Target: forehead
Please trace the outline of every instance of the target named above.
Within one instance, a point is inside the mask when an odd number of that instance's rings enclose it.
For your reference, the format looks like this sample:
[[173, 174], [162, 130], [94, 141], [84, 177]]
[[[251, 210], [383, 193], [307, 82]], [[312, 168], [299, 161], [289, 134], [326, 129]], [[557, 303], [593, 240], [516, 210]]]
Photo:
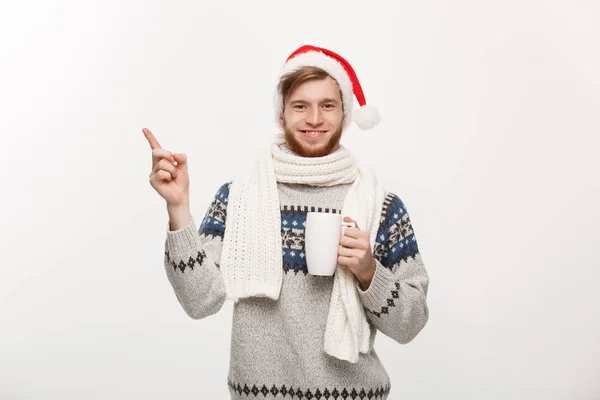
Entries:
[[340, 93], [340, 89], [336, 81], [330, 77], [324, 78], [326, 79], [312, 80], [300, 84], [289, 96], [289, 102], [302, 100], [305, 101], [320, 101], [321, 99], [328, 98], [335, 99], [341, 102], [342, 101]]

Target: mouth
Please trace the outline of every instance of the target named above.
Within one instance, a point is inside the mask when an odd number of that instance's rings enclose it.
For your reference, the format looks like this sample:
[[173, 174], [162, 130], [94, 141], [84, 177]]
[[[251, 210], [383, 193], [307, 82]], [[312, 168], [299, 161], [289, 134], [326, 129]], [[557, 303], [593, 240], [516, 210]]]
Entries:
[[312, 139], [321, 137], [322, 136], [328, 131], [324, 130], [300, 130], [303, 136], [307, 137]]

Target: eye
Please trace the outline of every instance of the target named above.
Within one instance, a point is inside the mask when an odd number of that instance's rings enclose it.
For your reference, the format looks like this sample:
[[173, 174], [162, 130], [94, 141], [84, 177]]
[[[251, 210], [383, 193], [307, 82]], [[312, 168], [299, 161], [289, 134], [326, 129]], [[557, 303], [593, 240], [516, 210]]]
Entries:
[[303, 109], [305, 106], [301, 104], [296, 104], [298, 105], [294, 105], [293, 108], [298, 109]]
[[326, 108], [330, 108], [328, 109], [335, 108], [335, 105], [331, 103], [327, 103], [323, 106]]

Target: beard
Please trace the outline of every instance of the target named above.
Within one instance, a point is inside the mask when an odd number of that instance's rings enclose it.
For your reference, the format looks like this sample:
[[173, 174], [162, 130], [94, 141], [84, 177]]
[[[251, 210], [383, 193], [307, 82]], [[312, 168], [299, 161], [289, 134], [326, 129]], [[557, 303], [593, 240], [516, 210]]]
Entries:
[[286, 143], [289, 149], [298, 155], [304, 157], [323, 157], [331, 153], [334, 148], [339, 144], [342, 134], [342, 127], [340, 126], [329, 139], [326, 143], [315, 146], [308, 146], [302, 143], [294, 134], [290, 128], [285, 124], [284, 130]]

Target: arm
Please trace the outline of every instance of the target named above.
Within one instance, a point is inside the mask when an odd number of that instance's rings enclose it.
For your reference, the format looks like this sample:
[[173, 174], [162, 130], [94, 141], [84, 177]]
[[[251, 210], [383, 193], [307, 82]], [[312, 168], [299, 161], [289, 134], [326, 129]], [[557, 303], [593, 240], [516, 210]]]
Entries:
[[376, 263], [375, 273], [369, 286], [366, 290], [359, 289], [359, 295], [371, 322], [383, 333], [400, 343], [405, 344], [411, 341], [423, 328], [428, 320], [429, 312], [426, 300], [429, 281], [428, 275], [421, 258], [409, 216], [401, 199], [392, 193], [388, 193], [384, 202], [381, 221], [374, 251], [374, 256]]
[[170, 227], [173, 221], [170, 222], [167, 228], [164, 263], [167, 276], [176, 296], [184, 310], [191, 318], [198, 319], [204, 318], [216, 313], [220, 310], [226, 298], [224, 283], [219, 267], [226, 217], [227, 200], [230, 183], [226, 183], [219, 189], [198, 230], [194, 218], [190, 216], [188, 224], [171, 232]]

